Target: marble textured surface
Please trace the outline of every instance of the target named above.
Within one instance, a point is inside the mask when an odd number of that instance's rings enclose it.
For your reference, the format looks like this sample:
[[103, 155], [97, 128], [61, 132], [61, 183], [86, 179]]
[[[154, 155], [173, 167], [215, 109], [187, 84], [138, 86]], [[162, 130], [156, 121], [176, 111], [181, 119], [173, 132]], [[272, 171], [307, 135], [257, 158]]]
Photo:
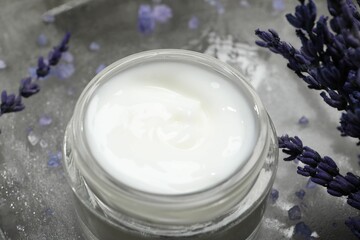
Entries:
[[[40, 82], [42, 92], [24, 101], [27, 108], [21, 113], [3, 115], [0, 119], [0, 223], [4, 236], [0, 233], [0, 238], [21, 240], [26, 239], [42, 240], [49, 239], [83, 239], [73, 209], [71, 191], [65, 179], [61, 161], [62, 140], [66, 125], [70, 118], [78, 96], [99, 68], [127, 55], [144, 50], [160, 48], [182, 48], [211, 54], [239, 69], [247, 76], [259, 93], [274, 123], [279, 135], [286, 133], [300, 135], [306, 144], [311, 146], [322, 154], [332, 156], [338, 163], [342, 173], [350, 170], [359, 174], [356, 141], [340, 137], [336, 129], [339, 113], [325, 105], [316, 92], [307, 89], [297, 77], [285, 68], [285, 62], [278, 56], [272, 55], [254, 45], [254, 29], [276, 28], [283, 38], [292, 39], [297, 46], [293, 31], [284, 21], [284, 14], [292, 10], [296, 2], [282, 1], [240, 0], [162, 0], [173, 9], [173, 17], [165, 23], [157, 24], [153, 33], [146, 35], [139, 33], [137, 26], [137, 12], [140, 4], [152, 2], [135, 0], [122, 1], [106, 0], [89, 1], [57, 15], [52, 23], [44, 23], [42, 16], [45, 12], [66, 2], [51, 0], [0, 0], [0, 59], [2, 59], [0, 73], [0, 90], [17, 91], [19, 80], [29, 74], [29, 67], [35, 66], [38, 55], [45, 55], [67, 30], [73, 33], [70, 54], [64, 60], [54, 76]], [[343, 223], [348, 216], [355, 216], [359, 213], [347, 205], [345, 199], [330, 197], [323, 188], [309, 185], [306, 178], [296, 175], [296, 164], [281, 161], [274, 187], [280, 192], [277, 201], [270, 202], [260, 230], [260, 239], [291, 239], [296, 223], [303, 222], [313, 230], [313, 237], [321, 239], [355, 239]], [[299, 125], [298, 120], [304, 115], [310, 120], [307, 125]], [[318, 1], [320, 12], [326, 12], [324, 1]]]

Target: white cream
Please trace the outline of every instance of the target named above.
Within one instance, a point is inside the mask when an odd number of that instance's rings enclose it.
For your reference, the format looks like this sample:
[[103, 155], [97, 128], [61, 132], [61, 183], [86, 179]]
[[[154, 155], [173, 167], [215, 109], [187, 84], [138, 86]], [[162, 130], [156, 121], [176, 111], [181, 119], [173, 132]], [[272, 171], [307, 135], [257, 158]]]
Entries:
[[255, 107], [236, 85], [222, 75], [199, 66], [180, 62], [162, 62], [161, 61], [138, 65], [125, 70], [114, 76], [96, 90], [91, 99], [85, 117], [85, 123], [84, 128], [90, 149], [98, 164], [115, 179], [135, 189], [160, 194], [184, 194], [203, 190], [222, 182], [236, 172], [246, 161], [252, 152], [258, 136], [258, 126]]

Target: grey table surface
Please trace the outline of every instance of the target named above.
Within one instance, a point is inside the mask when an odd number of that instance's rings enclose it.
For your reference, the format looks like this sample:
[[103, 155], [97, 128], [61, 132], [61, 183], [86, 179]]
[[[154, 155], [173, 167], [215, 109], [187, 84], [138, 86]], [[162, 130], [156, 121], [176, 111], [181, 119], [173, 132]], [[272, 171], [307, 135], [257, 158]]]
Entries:
[[[71, 190], [66, 181], [60, 155], [65, 127], [70, 118], [77, 99], [82, 90], [95, 74], [101, 64], [107, 65], [125, 56], [140, 51], [159, 48], [180, 48], [208, 53], [236, 67], [247, 76], [260, 95], [275, 125], [278, 135], [287, 133], [301, 136], [306, 144], [316, 149], [322, 154], [332, 156], [338, 163], [342, 173], [350, 171], [360, 174], [357, 157], [358, 151], [353, 140], [340, 137], [337, 128], [339, 113], [325, 105], [316, 92], [310, 90], [285, 67], [285, 60], [255, 46], [254, 29], [275, 28], [285, 39], [291, 39], [297, 45], [293, 31], [284, 20], [285, 13], [292, 11], [297, 1], [215, 0], [162, 0], [173, 9], [173, 17], [163, 24], [158, 23], [152, 34], [144, 35], [137, 30], [137, 12], [140, 4], [157, 4], [162, 1], [130, 0], [94, 0], [58, 14], [54, 23], [47, 24], [42, 21], [42, 14], [66, 2], [62, 0], [0, 0], [0, 58], [6, 62], [7, 68], [0, 71], [0, 90], [17, 91], [19, 80], [28, 75], [29, 67], [35, 67], [38, 56], [45, 55], [67, 30], [73, 33], [70, 51], [74, 59], [68, 56], [58, 67], [65, 69], [65, 74], [40, 81], [41, 92], [25, 101], [26, 109], [19, 113], [0, 116], [0, 217], [0, 228], [4, 233], [3, 238], [16, 240], [27, 239], [83, 239], [73, 208]], [[323, 239], [355, 239], [343, 222], [350, 216], [356, 216], [358, 212], [346, 204], [346, 199], [330, 197], [322, 187], [308, 187], [308, 180], [296, 174], [296, 164], [280, 161], [274, 188], [279, 191], [279, 199], [274, 203], [269, 203], [260, 231], [260, 239], [291, 239], [295, 224], [302, 221], [312, 229], [314, 238]], [[301, 208], [301, 220], [288, 220], [288, 210], [296, 204]], [[47, 36], [49, 43], [45, 46], [38, 46], [36, 40], [40, 34]], [[198, 18], [199, 26], [195, 29], [189, 29], [189, 20], [194, 16]], [[299, 126], [298, 119], [304, 114], [310, 121], [307, 126]], [[90, 42], [97, 42], [101, 48], [97, 51], [89, 51]], [[302, 188], [306, 193], [302, 201], [294, 194]], [[325, 1], [317, 1], [320, 12], [326, 12]]]

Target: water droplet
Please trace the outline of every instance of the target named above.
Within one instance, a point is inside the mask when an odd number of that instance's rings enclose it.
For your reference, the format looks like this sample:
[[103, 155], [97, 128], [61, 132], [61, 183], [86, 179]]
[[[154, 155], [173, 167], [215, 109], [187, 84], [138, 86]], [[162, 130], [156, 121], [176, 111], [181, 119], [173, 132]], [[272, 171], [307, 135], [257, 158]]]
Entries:
[[41, 148], [47, 148], [48, 147], [48, 143], [43, 139], [41, 139], [39, 145], [40, 143]]
[[16, 227], [18, 231], [22, 231], [22, 233], [25, 229], [25, 227], [21, 225], [17, 225]]
[[28, 134], [28, 140], [32, 146], [35, 146], [39, 141], [40, 140], [38, 136], [32, 131], [31, 130]]
[[5, 61], [0, 59], [0, 70], [7, 68], [7, 65]]

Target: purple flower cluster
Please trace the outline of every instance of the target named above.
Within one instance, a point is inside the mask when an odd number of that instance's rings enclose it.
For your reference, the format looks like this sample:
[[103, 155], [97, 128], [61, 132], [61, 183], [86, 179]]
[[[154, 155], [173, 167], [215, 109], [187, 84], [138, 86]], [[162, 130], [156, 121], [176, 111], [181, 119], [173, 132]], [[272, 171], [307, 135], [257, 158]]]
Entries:
[[303, 163], [304, 167], [298, 166], [297, 173], [306, 177], [310, 177], [311, 181], [327, 188], [327, 192], [332, 195], [337, 197], [346, 196], [348, 197], [347, 202], [351, 206], [360, 210], [360, 178], [352, 173], [349, 172], [344, 176], [339, 173], [339, 169], [333, 159], [327, 156], [321, 157], [319, 153], [309, 147], [303, 145], [302, 141], [297, 136], [293, 137], [289, 137], [288, 134], [278, 138], [279, 143], [279, 147], [283, 149], [283, 152], [290, 156], [284, 159], [286, 161], [291, 161], [296, 159]]
[[[287, 14], [286, 18], [291, 25], [296, 28], [296, 34], [301, 41], [302, 47], [298, 50], [290, 44], [281, 40], [275, 30], [270, 29], [267, 31], [255, 30], [256, 35], [261, 39], [256, 44], [284, 57], [288, 62], [287, 66], [293, 71], [306, 83], [310, 89], [321, 90], [320, 95], [328, 105], [342, 112], [338, 129], [342, 136], [349, 136], [360, 140], [360, 18], [360, 14], [352, 0], [327, 0], [330, 17], [320, 16], [317, 21], [317, 9], [314, 1], [299, 0], [300, 4], [295, 8], [295, 14]], [[349, 172], [345, 175], [341, 175], [335, 161], [329, 157], [322, 157], [314, 150], [304, 145], [298, 137], [290, 137], [286, 135], [278, 138], [279, 146], [283, 152], [290, 155], [283, 160], [288, 161], [294, 160], [299, 161], [304, 165], [298, 167], [297, 173], [309, 178], [312, 182], [326, 187], [329, 194], [338, 197], [346, 196], [348, 205], [360, 210], [360, 177]], [[348, 219], [345, 223], [360, 240], [360, 217]]]
[[164, 4], [159, 4], [153, 7], [147, 4], [141, 4], [138, 11], [138, 29], [141, 33], [145, 34], [149, 34], [154, 31], [154, 30], [156, 26], [156, 22], [163, 23], [167, 22], [173, 16], [172, 11], [172, 9], [168, 6]]
[[322, 90], [320, 94], [327, 104], [343, 112], [340, 121], [339, 129], [342, 136], [350, 136], [360, 140], [360, 34], [359, 30], [360, 24], [360, 15], [354, 3], [349, 0], [328, 0], [328, 8], [332, 18], [329, 18], [321, 15], [317, 21], [317, 9], [313, 0], [305, 4], [305, 0], [300, 0], [300, 5], [296, 7], [295, 14], [287, 14], [286, 17], [289, 23], [296, 28], [296, 33], [301, 41], [302, 45], [301, 49], [296, 49], [288, 43], [280, 40], [279, 36], [274, 30], [264, 31], [256, 30], [256, 34], [262, 41], [255, 41], [259, 46], [267, 48], [273, 52], [281, 55], [288, 60], [288, 67], [307, 83], [309, 88], [317, 90]]
[[70, 33], [67, 33], [62, 40], [59, 45], [54, 47], [52, 51], [50, 51], [47, 59], [42, 58], [44, 57], [39, 57], [38, 61], [38, 65], [36, 71], [36, 78], [34, 82], [32, 77], [28, 77], [21, 80], [18, 95], [14, 94], [9, 94], [4, 90], [2, 91], [1, 96], [0, 112], [0, 116], [6, 113], [17, 112], [23, 110], [25, 107], [22, 101], [22, 97], [27, 98], [39, 92], [41, 87], [35, 82], [40, 78], [46, 77], [49, 73], [51, 67], [57, 65], [61, 58], [63, 53], [68, 50], [68, 45], [70, 38]]

